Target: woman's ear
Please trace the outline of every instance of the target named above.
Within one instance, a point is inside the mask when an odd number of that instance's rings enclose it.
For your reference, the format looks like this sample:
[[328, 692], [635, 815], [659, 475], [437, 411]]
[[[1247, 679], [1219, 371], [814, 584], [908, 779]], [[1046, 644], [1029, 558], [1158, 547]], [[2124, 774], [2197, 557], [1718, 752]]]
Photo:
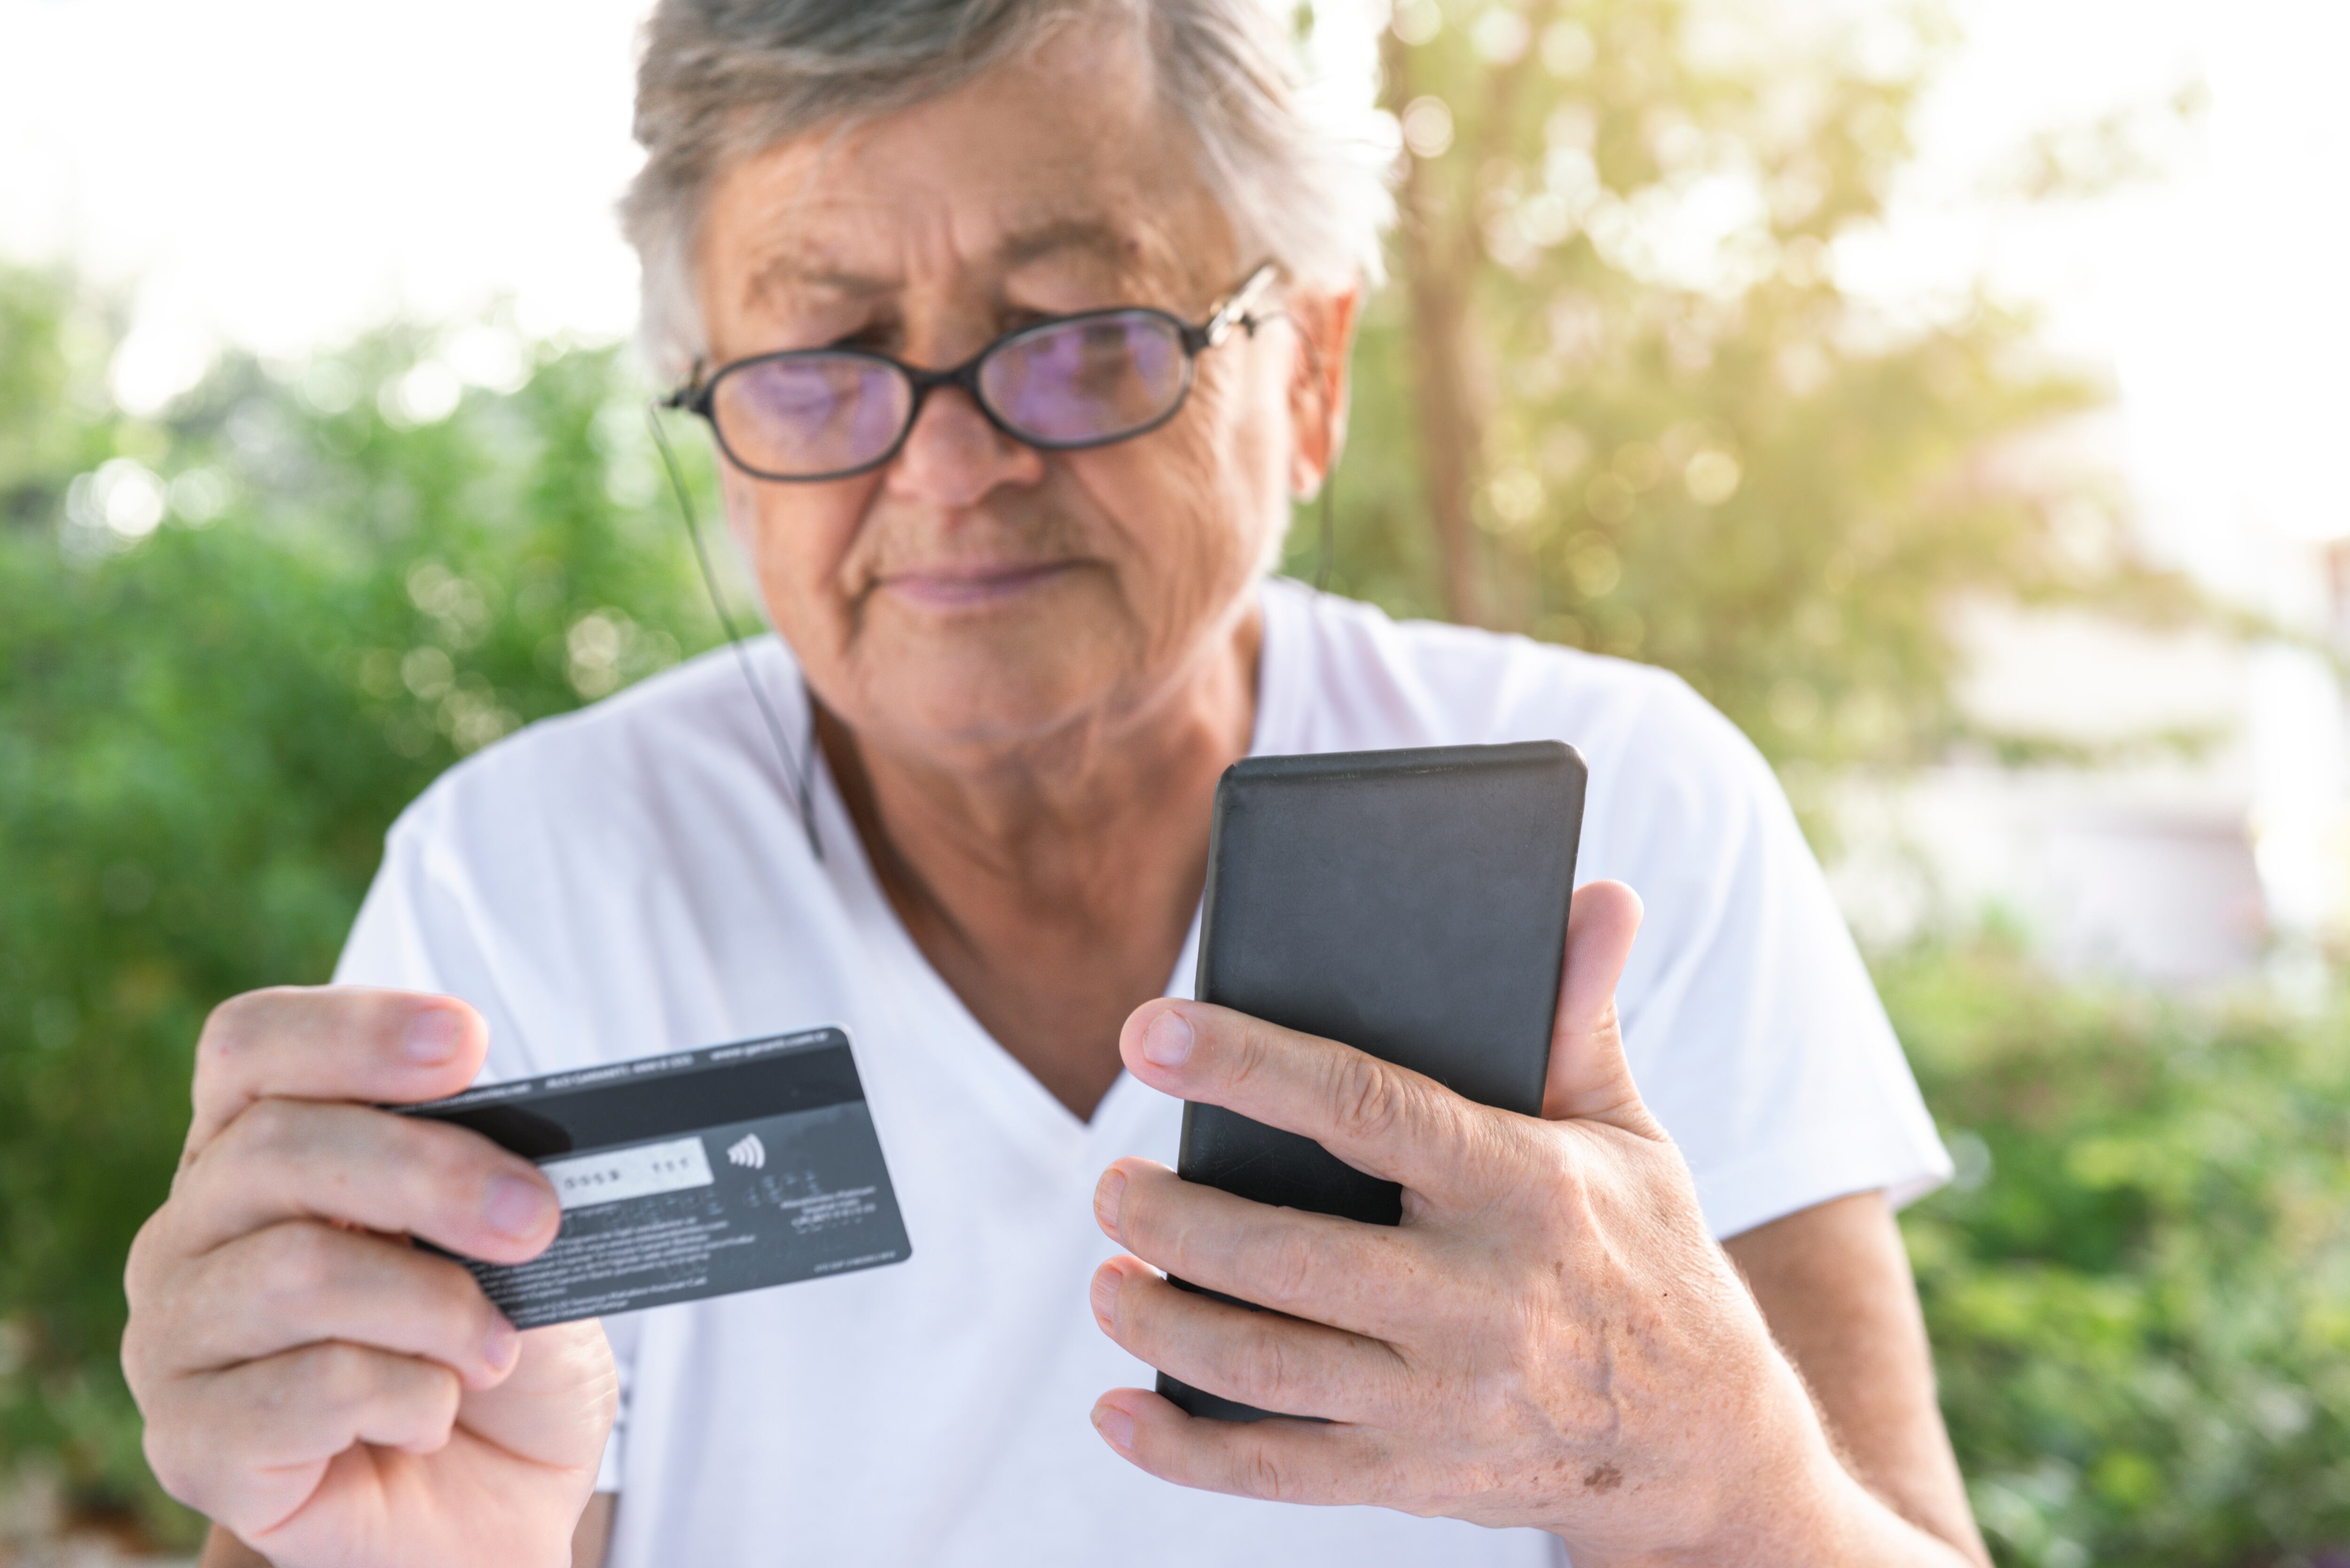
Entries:
[[1290, 481], [1293, 493], [1302, 500], [1315, 495], [1336, 466], [1344, 447], [1348, 410], [1350, 348], [1363, 294], [1358, 281], [1341, 289], [1294, 289], [1284, 302], [1284, 314], [1295, 331], [1297, 348], [1293, 362], [1289, 395], [1293, 443]]

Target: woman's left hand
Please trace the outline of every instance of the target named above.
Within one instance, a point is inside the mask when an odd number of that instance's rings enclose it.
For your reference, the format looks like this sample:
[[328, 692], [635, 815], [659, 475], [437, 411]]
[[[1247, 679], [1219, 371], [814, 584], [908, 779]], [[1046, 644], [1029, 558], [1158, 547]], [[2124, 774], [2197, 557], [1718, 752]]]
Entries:
[[[1349, 1164], [1403, 1186], [1402, 1223], [1391, 1229], [1252, 1202], [1131, 1158], [1106, 1170], [1096, 1194], [1099, 1223], [1134, 1254], [1107, 1262], [1094, 1278], [1093, 1308], [1105, 1332], [1143, 1361], [1198, 1387], [1260, 1407], [1327, 1418], [1235, 1423], [1190, 1417], [1157, 1394], [1128, 1388], [1104, 1395], [1092, 1416], [1107, 1442], [1144, 1469], [1185, 1486], [1305, 1503], [1369, 1503], [1495, 1525], [1539, 1525], [1565, 1538], [1579, 1565], [1653, 1556], [1747, 1562], [1770, 1539], [1799, 1543], [1798, 1561], [1834, 1561], [1858, 1494], [1732, 1264], [1707, 1231], [1686, 1162], [1638, 1095], [1624, 1056], [1612, 993], [1639, 923], [1639, 900], [1621, 884], [1593, 883], [1575, 892], [1542, 1119], [1492, 1109], [1352, 1048], [1201, 1003], [1159, 1000], [1136, 1010], [1121, 1034], [1125, 1065], [1148, 1085], [1312, 1137]], [[1257, 1314], [1169, 1285], [1158, 1271], [1269, 1309]]]

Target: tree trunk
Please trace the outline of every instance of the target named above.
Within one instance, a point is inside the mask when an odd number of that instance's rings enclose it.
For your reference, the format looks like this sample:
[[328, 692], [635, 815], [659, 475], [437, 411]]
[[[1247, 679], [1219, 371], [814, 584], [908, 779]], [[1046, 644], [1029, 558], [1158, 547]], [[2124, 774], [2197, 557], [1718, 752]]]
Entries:
[[[1470, 327], [1467, 317], [1473, 248], [1444, 244], [1444, 213], [1428, 164], [1407, 151], [1399, 203], [1399, 243], [1409, 306], [1408, 331], [1413, 372], [1412, 400], [1421, 453], [1424, 496], [1435, 535], [1445, 616], [1455, 622], [1483, 625], [1488, 614], [1471, 509], [1482, 461], [1479, 410], [1468, 386], [1465, 355]], [[1409, 49], [1390, 30], [1380, 40], [1387, 107], [1399, 117], [1412, 97]]]

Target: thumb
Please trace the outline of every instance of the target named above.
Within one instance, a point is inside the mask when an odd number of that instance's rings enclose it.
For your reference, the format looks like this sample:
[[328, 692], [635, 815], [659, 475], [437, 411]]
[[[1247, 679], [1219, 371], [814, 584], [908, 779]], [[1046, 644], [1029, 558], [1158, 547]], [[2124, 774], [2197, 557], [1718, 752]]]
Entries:
[[1662, 1138], [1663, 1131], [1641, 1101], [1624, 1054], [1615, 993], [1642, 918], [1642, 902], [1631, 888], [1617, 881], [1596, 881], [1575, 889], [1565, 942], [1563, 976], [1552, 1038], [1543, 1113], [1546, 1119], [1587, 1119], [1609, 1124], [1643, 1137]]

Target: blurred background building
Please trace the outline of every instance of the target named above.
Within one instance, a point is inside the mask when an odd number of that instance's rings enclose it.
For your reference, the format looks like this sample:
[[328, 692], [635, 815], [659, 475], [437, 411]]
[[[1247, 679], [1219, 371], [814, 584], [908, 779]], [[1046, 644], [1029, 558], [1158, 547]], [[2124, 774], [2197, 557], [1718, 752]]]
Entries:
[[2205, 631], [2158, 635], [2072, 612], [1984, 611], [1968, 622], [1972, 668], [1962, 699], [1983, 724], [2016, 737], [2108, 752], [2095, 762], [2004, 763], [1989, 757], [1950, 759], [1895, 781], [1849, 780], [1838, 797], [1844, 853], [1835, 864], [1840, 896], [1865, 937], [1895, 941], [1955, 912], [1977, 910], [2011, 921], [2061, 971], [2194, 990], [2264, 977], [2300, 994], [2323, 982], [2324, 958], [2341, 940], [2350, 868], [2342, 691], [2324, 653], [2294, 642], [2236, 642]]

